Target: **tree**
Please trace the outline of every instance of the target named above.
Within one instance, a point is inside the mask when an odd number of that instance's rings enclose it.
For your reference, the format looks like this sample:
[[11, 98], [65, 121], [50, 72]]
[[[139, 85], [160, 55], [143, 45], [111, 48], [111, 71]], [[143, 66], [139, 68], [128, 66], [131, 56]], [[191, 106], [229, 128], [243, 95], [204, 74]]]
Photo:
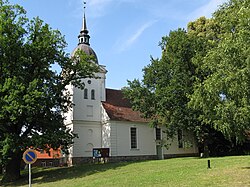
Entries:
[[202, 82], [197, 82], [195, 90], [191, 97], [190, 106], [194, 109], [202, 110], [201, 121], [205, 124], [210, 124], [217, 130], [223, 133], [226, 138], [232, 142], [237, 143], [243, 142], [246, 138], [246, 132], [250, 130], [250, 118], [249, 114], [250, 110], [250, 42], [250, 27], [249, 23], [250, 9], [249, 10], [250, 0], [231, 0], [218, 9], [214, 14], [214, 19], [218, 24], [220, 29], [218, 45], [209, 50], [206, 56], [202, 61], [201, 69], [211, 72]]
[[[70, 58], [70, 56], [64, 52], [66, 45], [64, 38], [58, 30], [53, 30], [39, 18], [35, 18], [31, 20], [26, 18], [24, 9], [18, 5], [10, 5], [6, 0], [0, 0], [0, 161], [6, 170], [2, 181], [14, 181], [20, 177], [20, 163], [23, 152], [28, 148], [56, 148], [60, 147], [64, 150], [68, 149], [76, 135], [64, 126], [62, 113], [67, 111], [72, 105], [69, 92], [67, 93], [66, 86], [70, 83], [77, 87], [84, 88], [81, 78], [93, 77], [93, 73], [97, 71], [97, 66], [90, 62], [94, 59], [79, 50], [75, 57]], [[58, 73], [50, 67], [55, 64], [59, 65], [63, 69], [62, 73]]]
[[173, 138], [179, 129], [183, 129], [195, 131], [200, 127], [200, 122], [198, 118], [199, 111], [188, 108], [189, 99], [188, 96], [193, 93], [193, 83], [199, 76], [196, 65], [193, 63], [193, 59], [196, 53], [201, 53], [206, 50], [203, 48], [205, 40], [201, 37], [200, 38], [194, 35], [188, 35], [186, 31], [182, 29], [178, 29], [178, 30], [170, 32], [169, 36], [163, 37], [160, 45], [163, 51], [161, 59], [151, 59], [151, 64], [143, 69], [144, 74], [142, 81], [136, 80], [132, 81], [128, 81], [129, 87], [124, 88], [125, 95], [129, 98], [134, 109], [139, 111], [147, 118], [151, 119], [151, 125], [156, 126], [165, 126], [167, 135], [169, 138]]
[[125, 94], [131, 101], [134, 109], [139, 111], [146, 117], [150, 119], [153, 125], [163, 125], [167, 127], [167, 135], [172, 138], [178, 129], [186, 129], [193, 130], [196, 134], [199, 141], [203, 144], [205, 153], [207, 150], [210, 138], [214, 139], [213, 134], [222, 134], [229, 140], [245, 141], [245, 132], [249, 130], [249, 99], [250, 93], [249, 72], [249, 40], [249, 0], [232, 0], [223, 5], [216, 11], [211, 19], [207, 19], [202, 17], [195, 21], [188, 24], [188, 31], [182, 30], [171, 31], [169, 36], [163, 37], [161, 44], [163, 50], [161, 59], [151, 59], [151, 64], [143, 69], [144, 75], [142, 81], [136, 80], [132, 81], [128, 81], [129, 86], [124, 89]]
[[[189, 36], [193, 36], [196, 40], [200, 40], [202, 44], [199, 47], [192, 59], [192, 61], [196, 68], [195, 72], [196, 72], [195, 80], [194, 80], [192, 85], [193, 89], [192, 93], [187, 96], [189, 98], [188, 107], [189, 108], [197, 111], [196, 117], [199, 122], [200, 123], [196, 123], [195, 131], [198, 142], [198, 147], [199, 145], [200, 152], [204, 153], [202, 157], [208, 157], [211, 152], [214, 156], [213, 150], [210, 150], [211, 144], [214, 150], [213, 144], [221, 144], [222, 141], [216, 141], [220, 138], [220, 133], [216, 131], [213, 127], [211, 123], [203, 123], [200, 118], [203, 114], [202, 110], [198, 108], [194, 108], [190, 107], [190, 96], [192, 96], [195, 89], [195, 84], [203, 82], [205, 78], [211, 74], [210, 70], [202, 67], [204, 67], [203, 59], [207, 55], [208, 51], [218, 45], [220, 38], [219, 39], [220, 28], [215, 19], [212, 18], [208, 19], [204, 17], [201, 17], [196, 20], [188, 23], [187, 29], [187, 33]], [[226, 143], [226, 141], [223, 142]]]

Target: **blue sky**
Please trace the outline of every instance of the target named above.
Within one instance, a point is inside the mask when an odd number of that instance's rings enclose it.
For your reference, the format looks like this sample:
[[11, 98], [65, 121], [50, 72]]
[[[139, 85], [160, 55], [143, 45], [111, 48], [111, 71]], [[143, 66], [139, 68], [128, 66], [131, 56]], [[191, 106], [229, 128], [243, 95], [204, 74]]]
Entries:
[[[150, 56], [157, 58], [161, 58], [161, 50], [158, 45], [162, 37], [168, 35], [170, 31], [179, 28], [185, 28], [188, 22], [193, 21], [201, 16], [211, 17], [211, 15], [221, 4], [228, 0], [85, 0], [87, 3], [86, 14], [88, 31], [91, 37], [90, 44], [97, 54], [99, 62], [99, 64], [105, 65], [108, 71], [107, 75], [106, 86], [109, 88], [119, 89], [127, 85], [127, 80], [142, 79], [142, 69], [150, 63]], [[26, 10], [29, 18], [38, 16], [47, 23], [54, 29], [59, 29], [64, 36], [68, 44], [66, 52], [70, 53], [77, 46], [79, 33], [82, 25], [83, 9], [83, 0], [8, 0], [12, 3], [22, 5]]]

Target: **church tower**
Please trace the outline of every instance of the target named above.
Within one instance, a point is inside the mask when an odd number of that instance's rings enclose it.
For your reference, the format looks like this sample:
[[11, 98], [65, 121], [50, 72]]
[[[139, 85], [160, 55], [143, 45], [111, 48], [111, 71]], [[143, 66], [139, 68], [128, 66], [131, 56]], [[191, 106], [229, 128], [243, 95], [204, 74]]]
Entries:
[[90, 36], [87, 27], [85, 12], [85, 6], [84, 8], [84, 14], [82, 23], [82, 27], [79, 34], [78, 39], [78, 44], [76, 48], [75, 48], [70, 56], [74, 56], [77, 50], [82, 50], [88, 55], [94, 56], [94, 61], [90, 63], [96, 63], [99, 68], [99, 72], [95, 73], [95, 78], [86, 78], [81, 81], [85, 84], [85, 88], [82, 90], [71, 85], [69, 89], [72, 95], [72, 100], [74, 105], [72, 110], [66, 114], [66, 124], [74, 133], [78, 134], [78, 138], [74, 139], [74, 144], [70, 151], [69, 160], [72, 164], [85, 161], [82, 159], [92, 157], [92, 151], [93, 147], [102, 147], [102, 128], [101, 119], [102, 107], [101, 103], [106, 100], [105, 86], [106, 72], [105, 66], [99, 64], [97, 56], [94, 50], [90, 46]]

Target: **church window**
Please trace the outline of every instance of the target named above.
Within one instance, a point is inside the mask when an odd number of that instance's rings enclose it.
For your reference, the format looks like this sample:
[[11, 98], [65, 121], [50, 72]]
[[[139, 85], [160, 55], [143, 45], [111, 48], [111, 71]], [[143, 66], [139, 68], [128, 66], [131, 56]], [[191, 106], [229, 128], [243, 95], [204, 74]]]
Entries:
[[178, 140], [178, 146], [179, 148], [183, 148], [183, 131], [182, 130], [178, 130], [177, 134]]
[[88, 89], [84, 89], [84, 99], [88, 99]]
[[156, 135], [155, 133], [156, 137], [156, 140], [161, 140], [162, 139], [161, 136], [161, 128], [157, 128], [156, 126], [155, 131]]
[[94, 100], [95, 100], [95, 90], [93, 88], [91, 91], [91, 99]]
[[130, 133], [131, 145], [131, 149], [137, 149], [137, 128], [133, 127], [130, 128]]

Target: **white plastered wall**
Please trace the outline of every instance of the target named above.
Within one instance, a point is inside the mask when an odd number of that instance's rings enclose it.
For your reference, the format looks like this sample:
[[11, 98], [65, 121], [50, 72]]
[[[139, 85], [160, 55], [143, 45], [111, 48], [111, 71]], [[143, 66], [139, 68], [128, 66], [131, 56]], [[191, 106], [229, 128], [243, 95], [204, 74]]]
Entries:
[[[111, 156], [126, 156], [147, 155], [154, 155], [156, 154], [154, 136], [154, 129], [147, 126], [149, 124], [132, 122], [110, 121], [111, 129]], [[130, 130], [131, 126], [137, 128], [137, 148], [135, 149], [131, 149]]]
[[[155, 129], [150, 127], [147, 123], [126, 122], [116, 121], [111, 121], [108, 123], [110, 126], [110, 140], [111, 156], [121, 156], [152, 155], [156, 155], [156, 146], [155, 133]], [[168, 154], [172, 155], [183, 154], [197, 153], [198, 149], [194, 137], [189, 133], [184, 133], [183, 138], [183, 143], [184, 147], [179, 149], [177, 137], [173, 140], [163, 141], [165, 144], [169, 144], [168, 149], [163, 146], [163, 154]], [[130, 130], [131, 127], [135, 127], [137, 130], [137, 149], [131, 149]], [[166, 140], [166, 136], [163, 132], [163, 140]]]
[[73, 151], [73, 157], [92, 157], [92, 149], [95, 148], [100, 148], [102, 145], [102, 140], [101, 133], [102, 129], [101, 128], [101, 124], [96, 122], [89, 122], [75, 121], [74, 124], [74, 133], [78, 134], [78, 138], [75, 138], [74, 140]]
[[170, 155], [175, 154], [173, 155], [180, 154], [187, 154], [198, 153], [198, 149], [196, 141], [194, 136], [191, 132], [183, 131], [183, 135], [182, 140], [183, 147], [181, 148], [179, 148], [179, 145], [177, 136], [177, 134], [173, 140], [167, 140], [166, 135], [167, 134], [162, 133], [163, 141], [166, 143], [164, 144], [168, 144], [167, 148], [164, 147], [163, 150], [163, 154]]

